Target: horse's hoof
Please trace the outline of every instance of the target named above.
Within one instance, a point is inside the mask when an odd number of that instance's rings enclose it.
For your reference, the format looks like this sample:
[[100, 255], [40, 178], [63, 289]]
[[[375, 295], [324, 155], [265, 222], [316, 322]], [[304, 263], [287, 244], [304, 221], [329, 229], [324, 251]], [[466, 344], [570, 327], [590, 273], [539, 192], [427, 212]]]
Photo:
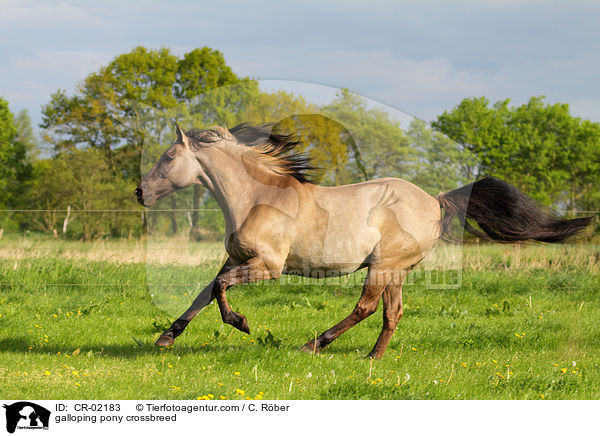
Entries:
[[250, 330], [248, 322], [244, 315], [233, 312], [232, 311], [225, 321], [237, 329], [247, 334], [250, 334]]
[[157, 340], [155, 343], [156, 346], [162, 347], [166, 347], [170, 346], [174, 344], [174, 339], [172, 335], [171, 334], [163, 333]]
[[366, 356], [364, 357], [367, 359], [377, 360], [380, 359], [383, 355], [383, 353], [379, 354], [380, 353], [374, 353], [373, 351]]
[[237, 326], [235, 327], [239, 329], [239, 330], [248, 334], [250, 334], [250, 330], [248, 322], [245, 316], [240, 314], [240, 321], [239, 321]]
[[306, 352], [312, 354], [319, 354], [319, 348], [315, 346], [313, 339], [305, 344], [300, 348], [300, 351]]

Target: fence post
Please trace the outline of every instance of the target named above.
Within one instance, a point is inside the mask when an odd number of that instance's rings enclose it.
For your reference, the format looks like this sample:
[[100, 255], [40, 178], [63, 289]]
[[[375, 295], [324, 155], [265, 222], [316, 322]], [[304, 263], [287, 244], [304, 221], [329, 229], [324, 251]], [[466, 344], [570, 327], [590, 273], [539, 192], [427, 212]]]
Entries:
[[68, 205], [67, 212], [67, 214], [63, 223], [62, 232], [64, 234], [66, 233], [70, 215], [71, 210], [70, 205]]

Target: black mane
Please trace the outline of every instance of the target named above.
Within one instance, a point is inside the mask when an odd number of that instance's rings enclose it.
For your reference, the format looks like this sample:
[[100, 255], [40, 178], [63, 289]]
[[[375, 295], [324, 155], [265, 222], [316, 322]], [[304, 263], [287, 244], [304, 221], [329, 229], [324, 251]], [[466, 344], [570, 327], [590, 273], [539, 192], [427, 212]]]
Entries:
[[278, 125], [275, 123], [268, 123], [257, 126], [250, 125], [247, 123], [242, 123], [228, 130], [239, 142], [250, 147], [256, 147], [261, 154], [267, 155], [277, 159], [281, 169], [280, 173], [291, 176], [302, 183], [314, 183], [317, 177], [309, 173], [319, 169], [311, 164], [311, 159], [303, 153], [295, 149], [301, 142], [298, 136], [293, 133], [286, 134], [278, 130]]

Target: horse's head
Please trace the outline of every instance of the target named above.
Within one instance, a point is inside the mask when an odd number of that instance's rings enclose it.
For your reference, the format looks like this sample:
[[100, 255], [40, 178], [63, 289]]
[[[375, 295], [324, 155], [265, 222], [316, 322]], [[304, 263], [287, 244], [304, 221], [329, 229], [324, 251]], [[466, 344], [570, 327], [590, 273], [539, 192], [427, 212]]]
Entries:
[[147, 175], [143, 178], [141, 183], [134, 191], [138, 201], [143, 206], [150, 207], [162, 198], [175, 191], [199, 182], [200, 178], [205, 172], [192, 151], [190, 139], [185, 134], [176, 124], [177, 138], [156, 163]]

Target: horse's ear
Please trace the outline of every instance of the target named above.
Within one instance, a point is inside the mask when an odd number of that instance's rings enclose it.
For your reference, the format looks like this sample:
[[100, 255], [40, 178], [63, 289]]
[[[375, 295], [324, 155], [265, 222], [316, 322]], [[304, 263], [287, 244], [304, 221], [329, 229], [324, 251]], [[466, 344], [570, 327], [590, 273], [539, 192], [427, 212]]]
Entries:
[[190, 147], [190, 143], [189, 139], [185, 134], [183, 131], [176, 122], [174, 123], [177, 136], [177, 141], [175, 142], [183, 145], [188, 148]]
[[182, 130], [176, 122], [174, 122], [174, 125], [177, 136], [177, 143], [179, 143], [183, 144], [184, 142], [183, 140], [185, 136], [184, 132]]

